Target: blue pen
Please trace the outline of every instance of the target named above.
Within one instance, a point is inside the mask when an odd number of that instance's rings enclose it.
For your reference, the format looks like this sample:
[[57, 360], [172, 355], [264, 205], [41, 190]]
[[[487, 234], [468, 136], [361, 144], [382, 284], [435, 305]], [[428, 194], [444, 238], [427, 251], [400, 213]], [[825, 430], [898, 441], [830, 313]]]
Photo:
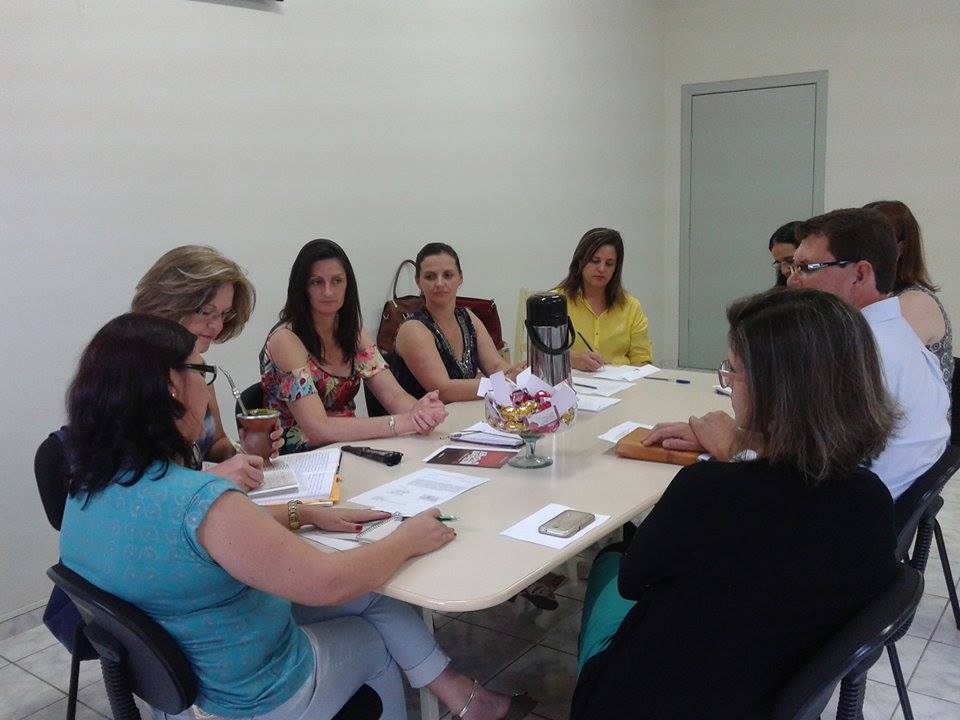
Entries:
[[670, 382], [674, 382], [680, 384], [691, 384], [691, 381], [686, 379], [678, 378], [654, 377], [648, 376], [642, 379], [649, 380], [653, 380]]

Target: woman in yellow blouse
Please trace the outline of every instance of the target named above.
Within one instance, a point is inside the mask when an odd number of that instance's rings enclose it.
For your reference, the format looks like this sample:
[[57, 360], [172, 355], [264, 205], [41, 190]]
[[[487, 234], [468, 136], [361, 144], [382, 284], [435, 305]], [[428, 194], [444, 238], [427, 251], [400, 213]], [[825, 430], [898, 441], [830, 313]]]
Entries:
[[652, 349], [647, 330], [648, 322], [638, 301], [624, 290], [621, 281], [624, 251], [622, 239], [618, 231], [605, 228], [594, 228], [583, 235], [570, 262], [568, 275], [556, 289], [566, 296], [569, 315], [577, 332], [577, 337], [571, 351], [571, 360], [573, 368], [584, 371], [597, 371], [603, 364], [624, 365], [640, 365], [653, 362]]

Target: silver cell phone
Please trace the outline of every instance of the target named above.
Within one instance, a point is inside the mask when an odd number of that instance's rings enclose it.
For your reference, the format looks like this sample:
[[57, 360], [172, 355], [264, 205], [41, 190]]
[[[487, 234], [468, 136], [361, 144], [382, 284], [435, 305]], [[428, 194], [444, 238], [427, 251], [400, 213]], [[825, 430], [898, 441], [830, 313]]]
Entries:
[[563, 538], [568, 538], [590, 524], [595, 520], [595, 514], [573, 510], [565, 510], [542, 525], [537, 529], [540, 534]]

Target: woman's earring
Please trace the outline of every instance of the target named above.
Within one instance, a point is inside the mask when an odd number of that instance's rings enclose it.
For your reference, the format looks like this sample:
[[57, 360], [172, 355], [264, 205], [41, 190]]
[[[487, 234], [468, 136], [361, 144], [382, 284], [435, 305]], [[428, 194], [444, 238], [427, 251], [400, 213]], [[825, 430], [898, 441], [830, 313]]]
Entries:
[[173, 391], [171, 391], [171, 397], [175, 399], [176, 399], [176, 393]]

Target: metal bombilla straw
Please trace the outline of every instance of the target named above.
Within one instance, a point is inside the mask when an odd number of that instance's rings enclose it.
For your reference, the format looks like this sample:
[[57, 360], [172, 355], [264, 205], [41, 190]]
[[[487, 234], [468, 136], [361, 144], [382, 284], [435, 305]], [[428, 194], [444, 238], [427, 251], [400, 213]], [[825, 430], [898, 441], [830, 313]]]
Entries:
[[235, 398], [241, 409], [241, 413], [245, 416], [250, 415], [242, 400], [241, 393], [230, 374], [222, 366], [218, 366], [219, 371], [225, 376], [231, 389], [232, 394]]

